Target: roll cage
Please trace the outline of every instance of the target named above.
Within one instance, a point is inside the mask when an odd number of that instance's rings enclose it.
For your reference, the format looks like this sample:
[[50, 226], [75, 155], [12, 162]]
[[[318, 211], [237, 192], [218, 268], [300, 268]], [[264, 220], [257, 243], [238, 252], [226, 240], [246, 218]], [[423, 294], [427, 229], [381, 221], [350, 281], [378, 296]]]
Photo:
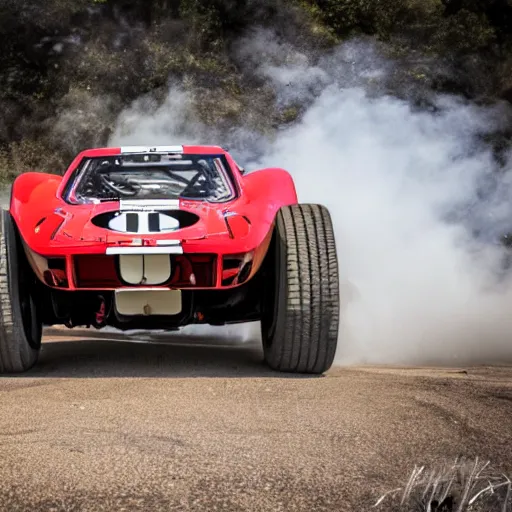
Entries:
[[153, 154], [141, 153], [106, 156], [91, 156], [83, 158], [71, 175], [63, 190], [62, 198], [70, 204], [86, 204], [127, 199], [178, 199], [197, 200], [222, 203], [236, 198], [236, 190], [228, 161], [224, 155], [192, 154]]

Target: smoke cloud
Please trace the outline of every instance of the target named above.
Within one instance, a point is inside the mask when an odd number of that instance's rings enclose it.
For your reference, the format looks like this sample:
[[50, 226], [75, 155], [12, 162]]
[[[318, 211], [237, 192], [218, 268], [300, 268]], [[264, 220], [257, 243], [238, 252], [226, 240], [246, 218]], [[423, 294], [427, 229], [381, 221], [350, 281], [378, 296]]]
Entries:
[[[173, 84], [163, 105], [154, 105], [142, 98], [120, 117], [110, 144], [209, 143], [232, 145], [235, 157], [250, 170], [268, 166], [284, 167], [293, 174], [301, 202], [321, 203], [329, 208], [335, 226], [341, 281], [342, 311], [337, 364], [456, 364], [510, 362], [512, 358], [512, 286], [505, 267], [507, 253], [498, 238], [512, 228], [512, 193], [507, 165], [500, 169], [485, 139], [507, 123], [510, 114], [504, 106], [480, 107], [456, 97], [429, 95], [430, 109], [418, 110], [411, 102], [388, 95], [388, 82], [396, 64], [380, 56], [373, 45], [363, 42], [350, 42], [325, 55], [309, 55], [261, 30], [242, 40], [235, 51], [241, 66], [272, 86], [279, 107], [296, 106], [301, 118], [294, 125], [281, 131], [272, 139], [263, 139], [238, 126], [227, 134], [203, 123], [194, 112], [192, 94]], [[256, 325], [246, 329], [244, 337], [258, 336]]]

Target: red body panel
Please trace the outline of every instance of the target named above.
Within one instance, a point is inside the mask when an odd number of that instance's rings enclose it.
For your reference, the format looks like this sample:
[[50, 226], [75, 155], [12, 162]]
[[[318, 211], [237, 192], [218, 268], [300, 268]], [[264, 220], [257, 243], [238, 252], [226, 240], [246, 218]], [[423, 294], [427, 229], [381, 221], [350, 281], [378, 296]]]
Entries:
[[[267, 251], [276, 214], [283, 205], [297, 204], [297, 196], [292, 178], [286, 170], [276, 168], [264, 169], [243, 176], [232, 158], [223, 148], [212, 146], [183, 146], [183, 154], [223, 154], [230, 165], [238, 195], [237, 199], [224, 203], [209, 203], [202, 201], [180, 200], [179, 209], [194, 213], [201, 218], [196, 224], [178, 230], [172, 233], [161, 233], [143, 237], [146, 245], [156, 246], [159, 240], [179, 240], [185, 256], [194, 254], [198, 255], [196, 264], [200, 261], [199, 255], [216, 255], [217, 269], [214, 286], [222, 288], [222, 262], [224, 256], [252, 253], [254, 261], [251, 276], [256, 272]], [[135, 236], [99, 227], [90, 222], [91, 218], [101, 213], [118, 210], [121, 204], [117, 201], [97, 204], [69, 205], [61, 197], [64, 186], [84, 157], [110, 156], [123, 153], [121, 148], [105, 148], [84, 151], [75, 158], [63, 177], [55, 175], [36, 173], [26, 173], [19, 176], [13, 183], [10, 210], [25, 244], [32, 252], [45, 258], [66, 258], [67, 284], [63, 287], [69, 290], [76, 289], [76, 271], [73, 258], [80, 255], [105, 255], [107, 247], [117, 244], [129, 243]], [[105, 285], [97, 285], [89, 289], [114, 289], [117, 285], [105, 281]], [[102, 277], [98, 270], [98, 278]]]

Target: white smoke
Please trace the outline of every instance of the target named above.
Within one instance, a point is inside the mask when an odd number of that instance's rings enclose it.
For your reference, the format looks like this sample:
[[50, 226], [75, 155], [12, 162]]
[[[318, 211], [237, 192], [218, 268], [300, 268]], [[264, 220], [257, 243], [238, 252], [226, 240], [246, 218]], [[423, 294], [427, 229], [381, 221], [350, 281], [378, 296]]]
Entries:
[[471, 201], [480, 178], [493, 168], [492, 156], [485, 151], [465, 158], [471, 150], [466, 131], [480, 122], [477, 113], [455, 104], [445, 115], [413, 113], [406, 104], [392, 98], [368, 99], [361, 89], [328, 89], [312, 106], [300, 125], [282, 136], [264, 162], [291, 169], [297, 185], [300, 202], [321, 202], [330, 209], [335, 227], [345, 305], [343, 311], [338, 356], [340, 362], [384, 362], [391, 363], [483, 360], [512, 354], [510, 339], [512, 320], [509, 310], [512, 292], [491, 286], [495, 267], [501, 254], [494, 246], [480, 246], [468, 239], [465, 227], [460, 224], [448, 224], [442, 217], [450, 208]]
[[192, 144], [198, 142], [201, 133], [206, 129], [192, 113], [193, 98], [178, 86], [172, 86], [163, 104], [156, 104], [150, 96], [144, 97], [134, 102], [132, 106], [121, 114], [111, 137], [110, 144], [137, 145], [142, 140], [146, 140], [148, 144], [159, 145], [166, 145], [170, 138], [180, 138], [183, 144]]
[[[240, 62], [273, 85], [279, 105], [307, 106], [300, 123], [279, 133], [276, 140], [269, 142], [263, 155], [249, 162], [251, 169], [273, 166], [288, 168], [296, 182], [300, 202], [322, 203], [330, 209], [336, 233], [343, 303], [337, 363], [441, 364], [486, 363], [512, 359], [512, 289], [508, 280], [497, 272], [504, 253], [494, 242], [500, 232], [512, 227], [510, 183], [502, 178], [498, 192], [490, 187], [496, 175], [496, 164], [489, 149], [479, 142], [479, 136], [490, 133], [505, 121], [501, 108], [485, 108], [467, 104], [457, 98], [437, 97], [434, 112], [416, 111], [406, 102], [383, 94], [383, 83], [392, 65], [378, 56], [371, 45], [350, 43], [316, 61], [260, 31], [244, 41], [237, 53]], [[219, 135], [214, 130], [200, 123], [191, 113], [192, 97], [174, 86], [163, 106], [143, 109], [137, 103], [121, 117], [110, 144], [133, 143], [141, 144], [202, 142], [219, 144], [226, 142], [207, 138]], [[488, 236], [477, 239], [471, 236], [471, 228]], [[479, 190], [487, 190], [482, 198]]]

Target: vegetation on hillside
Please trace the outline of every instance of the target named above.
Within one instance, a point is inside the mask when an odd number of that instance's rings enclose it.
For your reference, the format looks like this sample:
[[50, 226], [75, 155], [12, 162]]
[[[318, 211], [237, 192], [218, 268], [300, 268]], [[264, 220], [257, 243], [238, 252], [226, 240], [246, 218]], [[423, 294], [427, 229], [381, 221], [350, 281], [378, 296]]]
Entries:
[[106, 144], [118, 114], [137, 97], [148, 94], [163, 100], [170, 79], [194, 92], [196, 112], [206, 124], [228, 125], [239, 124], [261, 132], [271, 131], [280, 125], [293, 122], [300, 113], [301, 105], [278, 105], [271, 87], [244, 67], [236, 53], [238, 39], [254, 26], [271, 27], [281, 38], [315, 59], [340, 42], [357, 35], [366, 35], [384, 43], [389, 56], [405, 63], [396, 77], [396, 92], [400, 95], [400, 81], [411, 78], [435, 90], [460, 93], [475, 99], [512, 99], [512, 3], [504, 0], [294, 0], [0, 0], [0, 112], [0, 179], [6, 181], [28, 169], [61, 172], [76, 152], [85, 147]]

